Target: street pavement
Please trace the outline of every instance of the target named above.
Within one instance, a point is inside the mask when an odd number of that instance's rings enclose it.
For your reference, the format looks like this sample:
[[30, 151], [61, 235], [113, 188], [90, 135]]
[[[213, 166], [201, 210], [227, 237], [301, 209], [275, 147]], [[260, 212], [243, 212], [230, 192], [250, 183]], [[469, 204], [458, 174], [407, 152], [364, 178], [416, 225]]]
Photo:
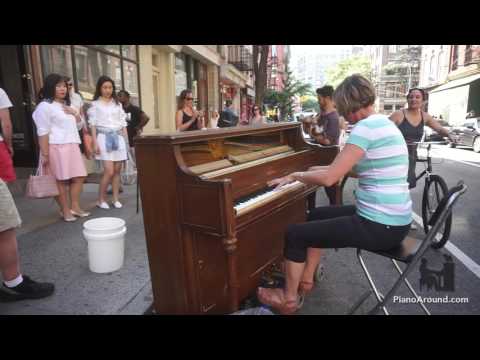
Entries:
[[[92, 216], [73, 223], [61, 222], [56, 204], [51, 200], [30, 200], [19, 193], [15, 199], [24, 223], [18, 234], [22, 271], [35, 279], [55, 282], [56, 292], [49, 298], [37, 300], [27, 300], [14, 303], [0, 303], [0, 315], [13, 314], [83, 315], [92, 314], [144, 314], [152, 303], [152, 296], [142, 213], [136, 214], [136, 186], [126, 186], [122, 198], [125, 206], [121, 209], [103, 210], [94, 207], [98, 185], [87, 183], [82, 199], [85, 209], [92, 209]], [[469, 188], [454, 209], [452, 232], [449, 243], [442, 250], [430, 250], [426, 256], [430, 266], [440, 270], [443, 265], [443, 254], [452, 254], [455, 265], [455, 292], [445, 292], [425, 289], [419, 291], [420, 274], [417, 266], [408, 278], [419, 295], [437, 303], [427, 304], [433, 314], [450, 314], [455, 315], [480, 314], [480, 266], [480, 249], [477, 243], [480, 237], [480, 223], [477, 219], [478, 212], [480, 181], [480, 155], [468, 149], [452, 149], [438, 145], [434, 152], [434, 171], [444, 177], [450, 188], [463, 178]], [[346, 314], [349, 308], [370, 288], [359, 264], [354, 249], [326, 250], [322, 260], [325, 267], [325, 276], [306, 300], [299, 314], [303, 315]], [[82, 225], [85, 220], [103, 216], [123, 217], [127, 224], [125, 260], [123, 268], [111, 274], [94, 274], [88, 268], [87, 244], [82, 235]], [[365, 257], [368, 267], [382, 292], [388, 290], [398, 275], [388, 259], [366, 252]], [[422, 314], [420, 306], [397, 302], [388, 304], [391, 314]], [[416, 189], [412, 190], [414, 212], [421, 217], [421, 199], [424, 180], [420, 180]], [[353, 204], [353, 190], [357, 182], [353, 180], [347, 183], [345, 194], [345, 204]], [[372, 295], [356, 313], [365, 314], [375, 303]], [[451, 298], [465, 298], [466, 303], [438, 303], [446, 294]], [[317, 206], [326, 205], [328, 201], [323, 190], [318, 190], [317, 195]], [[397, 293], [406, 299], [412, 296], [403, 285]], [[419, 230], [410, 232], [412, 236], [424, 237], [420, 223]], [[417, 172], [421, 171], [424, 165], [418, 163]]]
[[[152, 303], [152, 298], [142, 214], [136, 214], [136, 185], [124, 186], [125, 191], [120, 198], [124, 205], [122, 209], [103, 210], [95, 207], [98, 188], [98, 184], [86, 184], [82, 197], [83, 208], [92, 212], [91, 216], [72, 223], [67, 223], [60, 219], [56, 203], [51, 199], [34, 200], [26, 198], [20, 192], [14, 197], [24, 225], [18, 231], [18, 241], [22, 272], [39, 281], [52, 281], [57, 289], [51, 297], [37, 300], [25, 300], [13, 303], [0, 303], [0, 315], [13, 314], [73, 315], [130, 314], [143, 314]], [[125, 239], [125, 260], [122, 268], [112, 273], [98, 274], [90, 271], [88, 265], [87, 243], [82, 234], [82, 224], [89, 219], [106, 216], [117, 217], [126, 220], [127, 232]]]

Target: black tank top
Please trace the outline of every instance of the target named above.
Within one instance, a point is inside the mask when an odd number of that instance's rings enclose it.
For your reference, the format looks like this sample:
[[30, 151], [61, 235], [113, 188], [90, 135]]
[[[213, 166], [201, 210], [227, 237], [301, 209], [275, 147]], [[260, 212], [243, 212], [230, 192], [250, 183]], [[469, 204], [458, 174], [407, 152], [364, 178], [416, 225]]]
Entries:
[[421, 113], [421, 121], [419, 125], [418, 126], [414, 126], [410, 123], [406, 117], [405, 111], [403, 109], [402, 111], [404, 115], [404, 119], [398, 127], [401, 132], [403, 135], [407, 143], [416, 142], [420, 142], [423, 135], [424, 130], [424, 126], [423, 111]]
[[[182, 110], [183, 117], [182, 120], [182, 124], [184, 124], [190, 121], [191, 120], [193, 115], [191, 117]], [[197, 121], [195, 121], [185, 130], [187, 131], [198, 130]]]

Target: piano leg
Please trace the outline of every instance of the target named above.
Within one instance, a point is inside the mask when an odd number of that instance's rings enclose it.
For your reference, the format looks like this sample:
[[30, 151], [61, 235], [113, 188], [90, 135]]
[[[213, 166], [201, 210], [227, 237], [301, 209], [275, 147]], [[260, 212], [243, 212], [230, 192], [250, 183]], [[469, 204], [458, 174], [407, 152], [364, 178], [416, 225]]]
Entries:
[[227, 254], [228, 278], [228, 285], [229, 307], [229, 311], [232, 313], [239, 309], [239, 286], [237, 268], [237, 256], [236, 252], [237, 246], [237, 240], [235, 236], [224, 238], [223, 242], [225, 250]]

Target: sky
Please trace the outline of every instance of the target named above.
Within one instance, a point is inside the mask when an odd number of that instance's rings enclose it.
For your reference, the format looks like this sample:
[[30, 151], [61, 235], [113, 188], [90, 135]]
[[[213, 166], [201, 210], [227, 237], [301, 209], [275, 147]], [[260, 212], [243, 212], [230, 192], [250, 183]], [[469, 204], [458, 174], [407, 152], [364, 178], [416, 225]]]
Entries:
[[292, 59], [300, 55], [307, 54], [325, 53], [329, 53], [343, 50], [344, 49], [351, 49], [352, 45], [290, 45]]

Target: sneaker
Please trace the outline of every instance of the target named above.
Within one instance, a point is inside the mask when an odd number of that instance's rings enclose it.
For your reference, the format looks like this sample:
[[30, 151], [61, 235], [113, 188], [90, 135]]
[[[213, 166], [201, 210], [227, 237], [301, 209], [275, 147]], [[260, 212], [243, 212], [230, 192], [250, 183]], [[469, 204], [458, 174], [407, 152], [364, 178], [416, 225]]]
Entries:
[[118, 209], [122, 208], [124, 206], [118, 201], [117, 201], [113, 203], [113, 206]]
[[102, 203], [98, 203], [95, 205], [99, 208], [104, 209], [110, 209], [109, 205], [105, 202], [100, 202]]
[[38, 299], [50, 296], [54, 291], [54, 284], [50, 283], [42, 283], [31, 280], [28, 276], [23, 275], [23, 281], [18, 285], [12, 288], [7, 287], [3, 282], [0, 288], [0, 302], [11, 302], [26, 299]]

